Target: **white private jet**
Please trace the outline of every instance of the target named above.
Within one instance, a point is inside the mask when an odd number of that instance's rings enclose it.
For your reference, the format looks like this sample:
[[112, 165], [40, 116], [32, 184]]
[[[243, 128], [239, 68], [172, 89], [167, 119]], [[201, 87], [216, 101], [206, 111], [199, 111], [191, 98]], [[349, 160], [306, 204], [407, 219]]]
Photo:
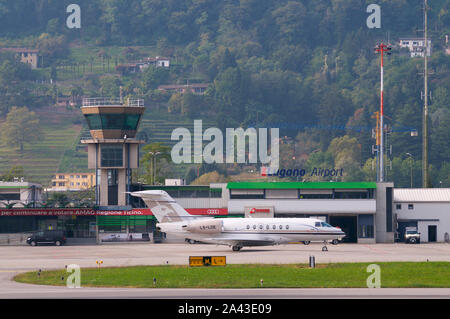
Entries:
[[217, 218], [191, 215], [163, 190], [148, 190], [144, 191], [132, 192], [132, 196], [141, 197], [158, 221], [157, 229], [166, 233], [189, 240], [231, 246], [233, 251], [238, 251], [245, 246], [266, 246], [298, 241], [308, 242], [313, 241], [323, 241], [325, 245], [322, 250], [327, 251], [326, 242], [331, 240], [333, 244], [337, 244], [346, 234], [340, 229], [332, 226], [318, 219], [306, 218]]

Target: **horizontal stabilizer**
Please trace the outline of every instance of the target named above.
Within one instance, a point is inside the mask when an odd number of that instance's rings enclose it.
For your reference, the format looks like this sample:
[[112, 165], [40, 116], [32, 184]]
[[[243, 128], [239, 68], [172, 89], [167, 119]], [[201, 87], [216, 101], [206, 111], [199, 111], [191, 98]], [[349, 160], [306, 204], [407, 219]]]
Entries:
[[151, 210], [153, 214], [160, 223], [188, 221], [192, 219], [193, 216], [191, 215], [182, 207], [166, 192], [162, 190], [148, 190], [144, 191], [139, 191], [129, 193], [133, 196], [142, 198], [145, 203]]

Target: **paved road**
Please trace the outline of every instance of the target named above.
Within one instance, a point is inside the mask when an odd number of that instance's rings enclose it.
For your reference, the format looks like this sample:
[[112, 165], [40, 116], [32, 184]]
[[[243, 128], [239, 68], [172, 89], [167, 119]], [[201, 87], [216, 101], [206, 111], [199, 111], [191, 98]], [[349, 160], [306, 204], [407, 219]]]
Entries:
[[317, 263], [342, 262], [418, 261], [450, 261], [450, 244], [426, 244], [416, 245], [394, 244], [376, 244], [372, 245], [352, 244], [329, 246], [329, 252], [321, 252], [321, 244], [313, 244], [308, 246], [300, 245], [285, 245], [270, 247], [246, 248], [239, 252], [232, 252], [228, 247], [209, 245], [159, 244], [104, 245], [98, 246], [65, 246], [61, 247], [47, 246], [34, 247], [22, 246], [0, 247], [0, 298], [183, 298], [197, 298], [201, 299], [214, 298], [228, 299], [239, 298], [385, 298], [450, 298], [450, 289], [319, 289], [272, 289], [268, 288], [254, 289], [163, 289], [87, 288], [71, 289], [64, 287], [54, 287], [22, 284], [12, 281], [13, 275], [25, 271], [33, 271], [39, 269], [59, 269], [73, 263], [85, 267], [96, 267], [96, 260], [103, 260], [103, 266], [153, 265], [160, 264], [188, 264], [188, 256], [226, 256], [229, 264], [252, 263], [307, 263], [310, 256], [314, 255]]

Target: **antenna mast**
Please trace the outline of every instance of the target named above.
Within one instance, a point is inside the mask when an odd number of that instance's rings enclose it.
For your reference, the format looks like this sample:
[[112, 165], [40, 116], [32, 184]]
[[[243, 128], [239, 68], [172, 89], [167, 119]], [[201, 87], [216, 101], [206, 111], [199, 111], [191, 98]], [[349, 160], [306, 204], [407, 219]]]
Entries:
[[423, 122], [423, 159], [422, 163], [423, 167], [423, 180], [422, 187], [427, 188], [429, 184], [428, 159], [428, 60], [427, 56], [428, 52], [427, 24], [427, 10], [429, 9], [427, 4], [427, 0], [424, 0], [424, 62], [424, 99]]

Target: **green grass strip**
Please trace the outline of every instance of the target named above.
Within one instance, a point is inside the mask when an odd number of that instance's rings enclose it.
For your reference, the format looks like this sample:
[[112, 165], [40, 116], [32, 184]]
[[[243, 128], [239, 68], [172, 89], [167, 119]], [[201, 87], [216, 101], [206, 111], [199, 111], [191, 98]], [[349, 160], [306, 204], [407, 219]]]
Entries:
[[[367, 272], [367, 266], [372, 263], [333, 263], [329, 264], [317, 264], [313, 270], [305, 264], [270, 265], [256, 264], [231, 265], [212, 267], [167, 266], [144, 266], [103, 268], [81, 268], [81, 286], [88, 287], [186, 288], [260, 288], [262, 279], [264, 288], [348, 288], [367, 287], [367, 279], [372, 273]], [[375, 263], [381, 268], [381, 288], [399, 288], [450, 287], [450, 262], [387, 262], [385, 263]], [[69, 274], [62, 270], [44, 271], [38, 277], [37, 272], [30, 272], [17, 275], [14, 279], [19, 282], [24, 283], [51, 285], [65, 285]], [[156, 286], [152, 281], [156, 277]]]

